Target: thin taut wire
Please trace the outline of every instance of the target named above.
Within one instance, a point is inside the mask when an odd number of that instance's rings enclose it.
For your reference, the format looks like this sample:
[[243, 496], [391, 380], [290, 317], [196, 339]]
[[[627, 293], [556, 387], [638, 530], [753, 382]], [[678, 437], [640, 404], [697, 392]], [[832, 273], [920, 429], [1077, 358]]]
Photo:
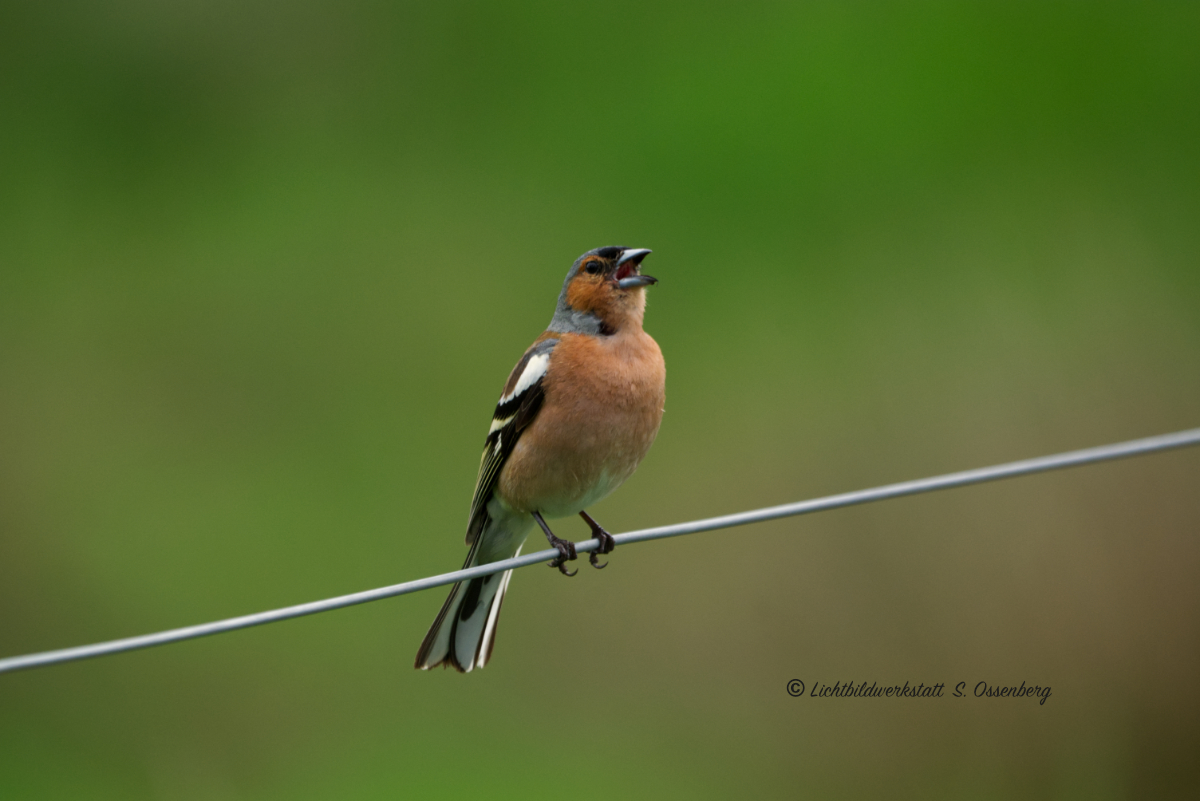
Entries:
[[[730, 527], [944, 489], [1200, 444], [1200, 428], [949, 474], [696, 521], [629, 532], [613, 537], [618, 544], [641, 542]], [[505, 560], [399, 584], [233, 618], [100, 643], [0, 659], [0, 673], [155, 646], [313, 614], [428, 589], [515, 568], [546, 562], [558, 556], [556, 551], [549, 549]], [[590, 552], [599, 545], [593, 538], [577, 544], [578, 552]]]

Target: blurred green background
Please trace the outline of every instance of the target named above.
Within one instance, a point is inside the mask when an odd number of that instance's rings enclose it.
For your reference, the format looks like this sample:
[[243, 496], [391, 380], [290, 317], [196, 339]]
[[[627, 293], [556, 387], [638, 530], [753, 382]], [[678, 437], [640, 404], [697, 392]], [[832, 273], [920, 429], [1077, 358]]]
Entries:
[[[628, 5], [191, 2], [5, 3], [0, 11], [0, 656], [115, 638], [365, 589], [457, 568], [481, 441], [506, 372], [548, 321], [564, 273], [581, 251], [610, 243], [654, 248], [648, 326], [668, 360], [668, 406], [658, 442], [634, 480], [592, 511], [618, 532], [1200, 425], [1200, 9], [1194, 4], [1011, 3]], [[913, 798], [1195, 798], [1200, 784], [1200, 451], [1195, 449], [618, 550], [609, 569], [568, 580], [539, 567], [515, 575], [492, 665], [472, 675], [413, 672], [411, 658], [444, 597], [443, 590], [158, 649], [0, 677], [0, 797], [196, 799], [908, 797]], [[787, 697], [789, 680], [1051, 684], [1051, 700], [825, 700]]]

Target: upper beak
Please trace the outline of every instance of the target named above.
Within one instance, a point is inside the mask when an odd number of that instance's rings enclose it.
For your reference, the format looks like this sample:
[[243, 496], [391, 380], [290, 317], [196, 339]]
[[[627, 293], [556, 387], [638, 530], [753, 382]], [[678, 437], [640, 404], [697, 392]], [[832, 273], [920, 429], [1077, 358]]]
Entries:
[[652, 252], [650, 249], [635, 249], [631, 248], [623, 251], [617, 263], [618, 267], [626, 263], [631, 261], [635, 264], [640, 264], [644, 257]]
[[651, 249], [636, 249], [632, 248], [624, 250], [617, 262], [617, 283], [620, 288], [626, 289], [650, 285], [657, 283], [657, 279], [651, 276], [638, 274], [637, 270], [645, 256], [651, 253]]

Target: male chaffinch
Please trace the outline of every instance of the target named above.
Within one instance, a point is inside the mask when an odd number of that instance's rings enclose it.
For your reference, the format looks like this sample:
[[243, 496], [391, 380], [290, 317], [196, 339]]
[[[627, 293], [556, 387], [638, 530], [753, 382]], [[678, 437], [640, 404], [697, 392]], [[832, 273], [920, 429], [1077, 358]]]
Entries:
[[[596, 555], [612, 552], [615, 540], [584, 510], [619, 487], [634, 471], [654, 441], [662, 418], [665, 395], [665, 365], [658, 345], [643, 329], [645, 288], [658, 280], [639, 271], [648, 249], [602, 247], [583, 254], [569, 269], [549, 328], [535, 340], [511, 372], [494, 413], [486, 441], [470, 511], [466, 542], [471, 547], [463, 568], [516, 557], [535, 521], [560, 555], [549, 564], [570, 577], [564, 562], [576, 559], [575, 543], [555, 537], [544, 518], [580, 515], [601, 545], [590, 557], [590, 564], [600, 568]], [[464, 673], [485, 666], [491, 655], [501, 605], [512, 570], [455, 584], [419, 649], [415, 665], [419, 670], [446, 664]]]

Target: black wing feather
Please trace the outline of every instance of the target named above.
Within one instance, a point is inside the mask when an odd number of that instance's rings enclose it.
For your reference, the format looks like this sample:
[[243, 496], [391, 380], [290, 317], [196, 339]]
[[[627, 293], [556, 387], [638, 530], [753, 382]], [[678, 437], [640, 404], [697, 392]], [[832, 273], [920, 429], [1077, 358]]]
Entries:
[[[472, 502], [466, 540], [468, 545], [473, 544], [488, 522], [487, 505], [496, 486], [501, 469], [511, 454], [522, 432], [533, 422], [544, 401], [543, 375], [517, 395], [497, 404], [492, 421], [506, 421], [502, 426], [490, 432], [486, 439]], [[550, 339], [538, 343], [529, 349], [510, 374], [510, 382], [518, 381], [531, 359], [537, 356], [550, 354], [558, 340]]]

